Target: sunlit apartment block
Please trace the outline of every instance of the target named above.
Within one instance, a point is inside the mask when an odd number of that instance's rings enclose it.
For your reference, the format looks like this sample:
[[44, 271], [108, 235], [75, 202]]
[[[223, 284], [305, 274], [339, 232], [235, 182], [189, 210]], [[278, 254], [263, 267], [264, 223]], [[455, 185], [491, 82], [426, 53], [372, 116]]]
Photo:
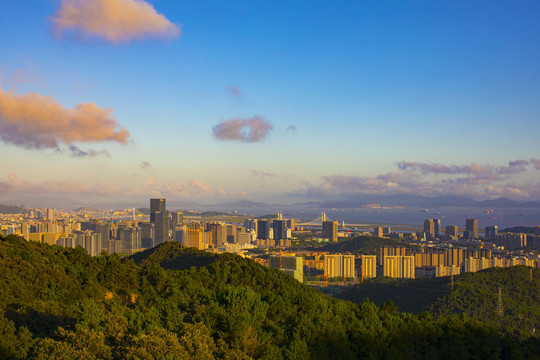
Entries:
[[325, 274], [330, 278], [355, 278], [355, 259], [354, 255], [336, 255], [324, 255], [324, 268]]
[[362, 269], [361, 267], [362, 274], [361, 274], [363, 278], [375, 278], [377, 274], [376, 273], [377, 262], [376, 255], [361, 255], [361, 263]]
[[414, 256], [385, 256], [383, 268], [384, 276], [395, 278], [415, 278], [415, 267]]

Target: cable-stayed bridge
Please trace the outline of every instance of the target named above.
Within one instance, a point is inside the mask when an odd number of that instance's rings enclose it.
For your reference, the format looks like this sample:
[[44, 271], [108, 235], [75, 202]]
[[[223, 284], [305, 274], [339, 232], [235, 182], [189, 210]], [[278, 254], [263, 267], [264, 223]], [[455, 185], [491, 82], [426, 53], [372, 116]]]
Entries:
[[333, 221], [332, 219], [328, 218], [324, 212], [322, 212], [321, 215], [314, 219], [308, 222], [299, 223], [295, 224], [298, 226], [302, 226], [321, 227], [323, 221]]

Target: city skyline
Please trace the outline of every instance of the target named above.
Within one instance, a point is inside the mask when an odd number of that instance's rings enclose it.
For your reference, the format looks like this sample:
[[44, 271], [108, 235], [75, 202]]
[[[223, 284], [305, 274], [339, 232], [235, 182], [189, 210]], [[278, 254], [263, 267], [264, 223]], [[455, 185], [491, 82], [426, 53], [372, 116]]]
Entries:
[[530, 0], [517, 3], [427, 2], [332, 3], [311, 1], [262, 3], [230, 2], [103, 1], [56, 0], [28, 2], [5, 2], [0, 4], [0, 33], [3, 55], [0, 59], [0, 203], [72, 208], [81, 204], [104, 207], [147, 203], [147, 198], [167, 198], [171, 203], [194, 202], [206, 204], [245, 199], [270, 203], [289, 203], [346, 198], [360, 194], [380, 195], [403, 194], [429, 196], [460, 195], [480, 200], [506, 197], [516, 200], [540, 200], [540, 155], [535, 141], [540, 131], [540, 77], [537, 15], [540, 5]]

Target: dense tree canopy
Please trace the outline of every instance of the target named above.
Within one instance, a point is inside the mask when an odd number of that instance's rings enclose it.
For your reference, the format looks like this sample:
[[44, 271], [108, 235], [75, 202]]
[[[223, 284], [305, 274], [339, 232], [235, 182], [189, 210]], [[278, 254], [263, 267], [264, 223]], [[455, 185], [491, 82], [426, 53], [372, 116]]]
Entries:
[[462, 316], [433, 317], [427, 313], [416, 315], [401, 313], [390, 302], [378, 307], [368, 301], [358, 304], [331, 298], [299, 283], [284, 273], [261, 266], [252, 261], [232, 254], [216, 255], [183, 248], [177, 243], [168, 243], [126, 259], [106, 254], [92, 258], [81, 248], [71, 249], [29, 242], [15, 236], [0, 239], [0, 353], [4, 358], [73, 359], [349, 359], [367, 358], [406, 359], [437, 358], [441, 359], [470, 358], [494, 359], [505, 358], [528, 358], [539, 354], [538, 337], [504, 333], [487, 324]]

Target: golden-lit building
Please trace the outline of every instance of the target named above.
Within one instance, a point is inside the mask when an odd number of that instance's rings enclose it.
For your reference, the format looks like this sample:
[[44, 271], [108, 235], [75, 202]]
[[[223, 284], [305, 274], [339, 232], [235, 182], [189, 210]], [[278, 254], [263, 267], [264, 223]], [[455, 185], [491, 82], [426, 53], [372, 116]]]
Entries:
[[385, 256], [383, 268], [384, 276], [395, 278], [415, 278], [415, 269], [414, 256]]
[[430, 239], [434, 238], [435, 234], [435, 224], [433, 219], [426, 219], [424, 222], [424, 233], [425, 233], [427, 238]]
[[409, 255], [407, 251], [407, 248], [403, 247], [391, 246], [382, 246], [380, 249], [380, 258], [379, 256], [380, 265], [384, 265], [384, 258], [387, 256], [404, 256]]
[[202, 230], [200, 229], [187, 228], [185, 231], [184, 242], [184, 246], [187, 247], [193, 247], [202, 250], [204, 249], [203, 244], [203, 237]]
[[461, 267], [455, 266], [446, 266], [441, 264], [435, 267], [436, 272], [435, 275], [437, 277], [449, 276], [454, 275], [459, 275], [461, 272]]
[[278, 255], [274, 256], [270, 256], [268, 260], [268, 266], [273, 269], [278, 269], [284, 272], [293, 277], [297, 280], [302, 283], [303, 281], [303, 258], [295, 256], [283, 256]]
[[491, 259], [483, 258], [479, 258], [467, 257], [464, 262], [464, 271], [467, 272], [475, 272], [486, 269], [491, 268], [493, 263]]
[[377, 274], [376, 273], [377, 262], [376, 255], [361, 255], [362, 277], [365, 278], [375, 278]]
[[339, 254], [335, 255], [324, 255], [324, 267], [325, 275], [329, 278], [355, 278], [355, 259], [354, 255], [342, 255]]
[[291, 231], [295, 231], [295, 220], [293, 219], [288, 219], [287, 222], [287, 226]]
[[379, 226], [373, 229], [373, 236], [376, 237], [383, 237], [383, 228]]

